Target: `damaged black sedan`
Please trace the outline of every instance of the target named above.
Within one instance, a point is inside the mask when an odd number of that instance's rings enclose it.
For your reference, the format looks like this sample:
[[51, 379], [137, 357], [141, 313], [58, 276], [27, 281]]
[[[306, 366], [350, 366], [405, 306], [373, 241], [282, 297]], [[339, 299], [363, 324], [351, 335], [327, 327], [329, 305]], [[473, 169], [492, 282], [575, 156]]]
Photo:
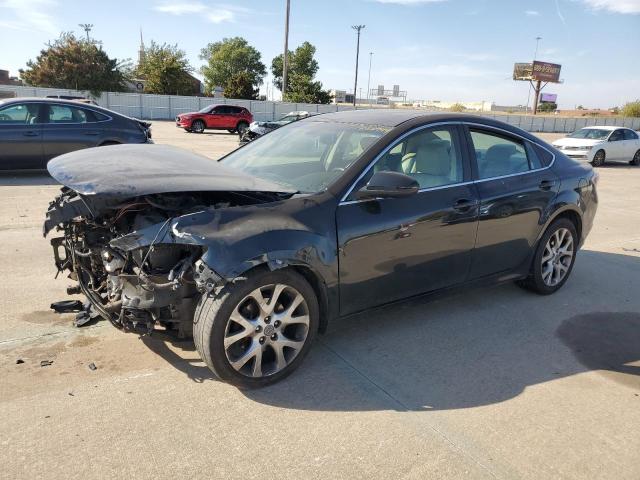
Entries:
[[589, 166], [576, 163], [536, 137], [501, 122], [457, 114], [426, 115], [407, 111], [356, 111], [317, 116], [287, 125], [215, 162], [172, 147], [127, 145], [74, 152], [52, 160], [47, 169], [65, 187], [48, 209], [44, 232], [61, 232], [52, 241], [58, 271], [66, 271], [89, 301], [89, 310], [119, 328], [147, 333], [161, 327], [183, 337], [192, 336], [203, 360], [220, 378], [241, 386], [255, 387], [272, 383], [291, 373], [301, 363], [315, 336], [332, 319], [418, 295], [477, 283], [514, 280], [524, 287], [542, 294], [555, 293], [568, 279], [579, 248], [591, 228], [597, 205], [597, 176]]

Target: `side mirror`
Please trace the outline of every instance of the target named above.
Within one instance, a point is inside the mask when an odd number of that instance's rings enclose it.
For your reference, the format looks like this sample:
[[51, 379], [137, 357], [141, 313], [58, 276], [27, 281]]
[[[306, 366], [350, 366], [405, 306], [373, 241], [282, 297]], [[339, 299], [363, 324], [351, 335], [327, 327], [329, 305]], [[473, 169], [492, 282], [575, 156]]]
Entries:
[[418, 182], [411, 177], [402, 173], [390, 171], [379, 171], [374, 174], [367, 184], [361, 190], [357, 191], [355, 196], [359, 200], [379, 198], [397, 198], [410, 196], [418, 192], [419, 188]]

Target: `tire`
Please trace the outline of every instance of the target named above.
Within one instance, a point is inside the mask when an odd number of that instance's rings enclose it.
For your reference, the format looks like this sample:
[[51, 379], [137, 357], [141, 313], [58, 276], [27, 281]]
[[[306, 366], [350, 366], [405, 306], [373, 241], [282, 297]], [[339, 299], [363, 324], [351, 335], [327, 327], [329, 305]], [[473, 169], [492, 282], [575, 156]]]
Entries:
[[192, 130], [189, 128], [184, 128], [185, 133], [186, 132], [191, 133]]
[[[242, 388], [257, 388], [278, 382], [290, 374], [299, 366], [310, 349], [318, 329], [319, 321], [318, 301], [314, 291], [305, 278], [292, 270], [282, 269], [274, 271], [259, 271], [249, 275], [246, 280], [225, 286], [217, 295], [203, 295], [195, 311], [193, 329], [195, 346], [204, 362], [220, 379]], [[275, 305], [271, 306], [274, 289], [281, 287]], [[301, 302], [288, 313], [294, 299], [298, 300], [298, 294], [302, 297]], [[262, 299], [263, 307], [259, 308], [255, 298]], [[284, 363], [280, 366], [278, 360], [277, 349]], [[255, 368], [260, 359], [260, 369]]]
[[237, 126], [236, 131], [240, 137], [246, 132], [249, 127], [249, 124], [243, 121], [240, 121]]
[[594, 156], [594, 157], [591, 163], [593, 167], [599, 167], [605, 164], [606, 158], [606, 154], [604, 150], [598, 150]]
[[633, 158], [629, 163], [634, 166], [639, 166], [640, 164], [640, 150], [638, 150], [635, 154]]
[[[529, 276], [525, 279], [516, 283], [522, 287], [542, 295], [550, 295], [562, 287], [569, 277], [575, 262], [577, 252], [578, 240], [576, 228], [573, 222], [565, 218], [560, 218], [552, 223], [547, 229], [541, 238], [538, 244]], [[571, 256], [567, 259], [567, 253], [562, 254], [563, 246], [567, 246], [564, 250], [568, 250], [568, 239], [566, 235], [570, 235], [571, 249]], [[561, 237], [560, 250], [556, 245]], [[548, 268], [551, 263], [551, 269], [550, 278]], [[563, 271], [562, 277], [558, 276], [559, 271]], [[559, 252], [555, 254], [554, 250], [558, 248]], [[551, 253], [551, 258], [544, 259]]]
[[199, 133], [200, 134], [204, 132], [206, 126], [204, 122], [201, 120], [196, 120], [192, 122], [191, 127], [191, 131], [195, 133]]
[[236, 130], [234, 129], [227, 129], [227, 131], [231, 134], [237, 133], [236, 132]]

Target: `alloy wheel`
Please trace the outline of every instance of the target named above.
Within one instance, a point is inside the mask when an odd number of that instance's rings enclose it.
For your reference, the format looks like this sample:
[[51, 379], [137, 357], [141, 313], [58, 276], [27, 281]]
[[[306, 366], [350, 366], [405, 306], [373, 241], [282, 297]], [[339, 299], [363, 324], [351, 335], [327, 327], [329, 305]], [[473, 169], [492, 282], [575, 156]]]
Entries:
[[542, 279], [546, 285], [552, 287], [558, 285], [566, 276], [573, 260], [574, 252], [574, 245], [573, 236], [567, 228], [558, 228], [551, 236], [547, 242], [542, 257]]
[[592, 163], [593, 166], [600, 166], [604, 164], [605, 162], [605, 153], [603, 150], [599, 150], [594, 156]]
[[275, 374], [288, 366], [300, 352], [305, 344], [309, 331], [309, 309], [306, 301], [301, 293], [290, 285], [274, 284], [256, 288], [237, 304], [229, 318], [225, 329], [224, 344], [225, 355], [230, 365], [238, 372], [249, 377], [263, 377]]

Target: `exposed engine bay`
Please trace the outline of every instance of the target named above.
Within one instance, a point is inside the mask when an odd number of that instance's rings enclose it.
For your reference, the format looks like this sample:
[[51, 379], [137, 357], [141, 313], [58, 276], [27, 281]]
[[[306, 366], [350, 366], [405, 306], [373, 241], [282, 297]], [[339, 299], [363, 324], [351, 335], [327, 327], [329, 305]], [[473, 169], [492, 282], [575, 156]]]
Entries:
[[[87, 314], [107, 318], [115, 327], [151, 333], [155, 325], [177, 332], [180, 337], [190, 337], [193, 313], [200, 295], [209, 289], [213, 272], [204, 276], [206, 266], [197, 264], [204, 247], [192, 244], [163, 243], [172, 219], [194, 212], [273, 200], [273, 195], [224, 192], [190, 192], [151, 194], [132, 198], [125, 201], [101, 205], [99, 213], [93, 211], [87, 198], [65, 187], [60, 195], [50, 204], [45, 225], [45, 234], [54, 227], [64, 235], [51, 239], [58, 273], [69, 271], [69, 278], [78, 281], [78, 287], [69, 289], [67, 293], [82, 293], [89, 301]], [[155, 226], [158, 230], [148, 246], [129, 250], [118, 248], [117, 240]]]

